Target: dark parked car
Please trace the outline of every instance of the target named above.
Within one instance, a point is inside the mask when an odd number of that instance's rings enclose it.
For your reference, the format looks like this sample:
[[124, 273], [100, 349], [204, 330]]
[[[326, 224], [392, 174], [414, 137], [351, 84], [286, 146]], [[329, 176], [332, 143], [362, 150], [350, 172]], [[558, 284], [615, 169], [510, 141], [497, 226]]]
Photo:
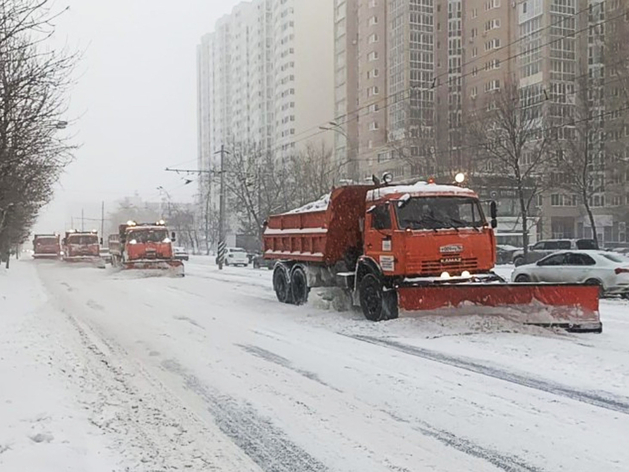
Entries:
[[253, 258], [253, 267], [257, 269], [260, 268], [266, 268], [270, 270], [274, 269], [275, 263], [277, 261], [265, 259], [262, 255], [258, 255]]
[[554, 240], [542, 240], [529, 247], [529, 251], [525, 259], [523, 250], [518, 250], [513, 253], [513, 263], [518, 266], [535, 262], [557, 251], [564, 250], [599, 250], [598, 246], [593, 239], [556, 239]]
[[508, 245], [497, 245], [497, 263], [502, 265], [507, 264], [511, 264], [513, 260], [513, 254], [520, 249], [516, 247]]

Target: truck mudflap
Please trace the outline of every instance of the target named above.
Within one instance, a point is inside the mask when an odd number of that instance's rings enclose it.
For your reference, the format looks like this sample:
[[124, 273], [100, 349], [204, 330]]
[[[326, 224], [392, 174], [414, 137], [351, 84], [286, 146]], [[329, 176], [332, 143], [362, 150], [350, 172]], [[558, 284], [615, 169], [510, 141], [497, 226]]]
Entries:
[[404, 311], [456, 316], [467, 314], [496, 315], [525, 324], [562, 328], [572, 332], [602, 332], [602, 325], [599, 310], [599, 287], [590, 285], [564, 284], [536, 284], [532, 283], [504, 284], [461, 284], [425, 285], [421, 286], [413, 285], [397, 287], [399, 308]]
[[183, 262], [179, 260], [144, 260], [140, 261], [125, 261], [122, 267], [126, 270], [149, 270], [147, 271], [160, 270], [167, 271], [168, 275], [179, 276], [183, 277], [185, 275], [185, 271]]

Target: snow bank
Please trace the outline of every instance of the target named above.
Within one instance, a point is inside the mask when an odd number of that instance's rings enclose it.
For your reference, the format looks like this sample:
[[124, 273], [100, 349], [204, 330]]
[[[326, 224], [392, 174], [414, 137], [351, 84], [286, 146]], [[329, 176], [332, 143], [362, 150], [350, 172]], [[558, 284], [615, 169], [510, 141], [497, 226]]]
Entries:
[[293, 210], [286, 213], [288, 214], [296, 214], [317, 211], [324, 211], [328, 209], [331, 194], [327, 194], [322, 196], [319, 200], [309, 203], [303, 206]]
[[450, 193], [457, 196], [475, 196], [474, 192], [469, 189], [451, 185], [430, 184], [424, 181], [420, 181], [412, 185], [403, 185], [384, 187], [372, 190], [367, 193], [367, 200], [372, 200], [381, 198], [388, 195], [397, 194], [408, 194], [411, 196], [423, 193], [427, 194], [442, 193]]
[[57, 471], [78, 472], [83, 471], [108, 472], [116, 469], [116, 464], [100, 431], [89, 422], [88, 413], [67, 380], [81, 375], [81, 366], [67, 354], [65, 341], [57, 337], [56, 328], [63, 324], [64, 314], [54, 309], [37, 276], [34, 262], [12, 262], [10, 271], [0, 270], [0, 377], [2, 386], [0, 395], [0, 471]]

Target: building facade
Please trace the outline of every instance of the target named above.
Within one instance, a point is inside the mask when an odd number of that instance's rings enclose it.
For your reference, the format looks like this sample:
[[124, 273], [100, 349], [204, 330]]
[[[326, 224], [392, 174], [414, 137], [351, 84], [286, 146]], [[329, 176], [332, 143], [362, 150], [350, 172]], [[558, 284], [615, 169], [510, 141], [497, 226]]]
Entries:
[[[198, 168], [216, 174], [220, 164], [218, 152], [222, 146], [252, 146], [271, 154], [280, 161], [299, 152], [300, 148], [311, 141], [323, 142], [332, 148], [335, 134], [321, 131], [318, 126], [334, 118], [334, 0], [315, 2], [308, 0], [254, 0], [238, 4], [231, 13], [218, 20], [213, 32], [203, 36], [197, 48]], [[218, 188], [209, 176], [199, 180], [198, 204], [201, 212], [209, 205], [218, 207]]]
[[[349, 142], [357, 142], [356, 160], [360, 179], [390, 171], [398, 179], [437, 177], [445, 181], [459, 171], [475, 175], [472, 184], [484, 197], [499, 200], [502, 225], [499, 229], [516, 242], [522, 213], [511, 181], [478, 166], [479, 156], [472, 157], [466, 131], [473, 117], [492, 108], [495, 95], [514, 83], [522, 105], [538, 122], [540, 132], [553, 133], [554, 140], [544, 158], [548, 164], [541, 175], [532, 176], [531, 191], [537, 186], [535, 180], [544, 179], [544, 191], [532, 200], [529, 225], [536, 237], [592, 237], [592, 227], [581, 195], [566, 185], [560, 157], [570, 152], [570, 144], [583, 128], [595, 129], [597, 133], [581, 132], [592, 161], [588, 168], [588, 201], [592, 209], [600, 243], [607, 245], [626, 244], [629, 219], [629, 127], [625, 125], [629, 116], [629, 23], [624, 0], [396, 0], [337, 0], [336, 55], [336, 114], [345, 127]], [[341, 30], [356, 32], [355, 43], [340, 35]], [[351, 82], [356, 85], [355, 103], [347, 99]], [[341, 117], [356, 117], [358, 125], [351, 128]], [[345, 151], [336, 143], [339, 156]], [[348, 17], [350, 11], [357, 12], [354, 19]], [[355, 44], [355, 55], [348, 53]]]

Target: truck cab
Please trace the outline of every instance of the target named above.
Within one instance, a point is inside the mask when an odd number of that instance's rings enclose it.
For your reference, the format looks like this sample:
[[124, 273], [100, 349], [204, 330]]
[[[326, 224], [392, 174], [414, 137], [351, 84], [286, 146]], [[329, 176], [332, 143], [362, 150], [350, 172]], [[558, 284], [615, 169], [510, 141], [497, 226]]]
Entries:
[[63, 241], [64, 254], [63, 257], [65, 261], [91, 261], [100, 259], [100, 245], [98, 235], [96, 231], [86, 232], [80, 232], [75, 230], [67, 231]]
[[364, 258], [370, 259], [378, 265], [385, 276], [398, 277], [432, 277], [467, 276], [479, 273], [488, 273], [494, 266], [496, 261], [494, 233], [482, 210], [478, 196], [471, 190], [453, 186], [429, 184], [421, 182], [410, 186], [385, 187], [372, 190], [367, 195], [367, 208], [364, 229]]
[[60, 257], [61, 251], [60, 236], [56, 234], [39, 234], [34, 236], [33, 241], [33, 258], [38, 259], [48, 258], [49, 259], [55, 259]]
[[127, 225], [123, 235], [124, 249], [124, 258], [126, 261], [147, 260], [154, 260], [173, 259], [172, 237], [165, 226], [158, 224], [154, 225]]

